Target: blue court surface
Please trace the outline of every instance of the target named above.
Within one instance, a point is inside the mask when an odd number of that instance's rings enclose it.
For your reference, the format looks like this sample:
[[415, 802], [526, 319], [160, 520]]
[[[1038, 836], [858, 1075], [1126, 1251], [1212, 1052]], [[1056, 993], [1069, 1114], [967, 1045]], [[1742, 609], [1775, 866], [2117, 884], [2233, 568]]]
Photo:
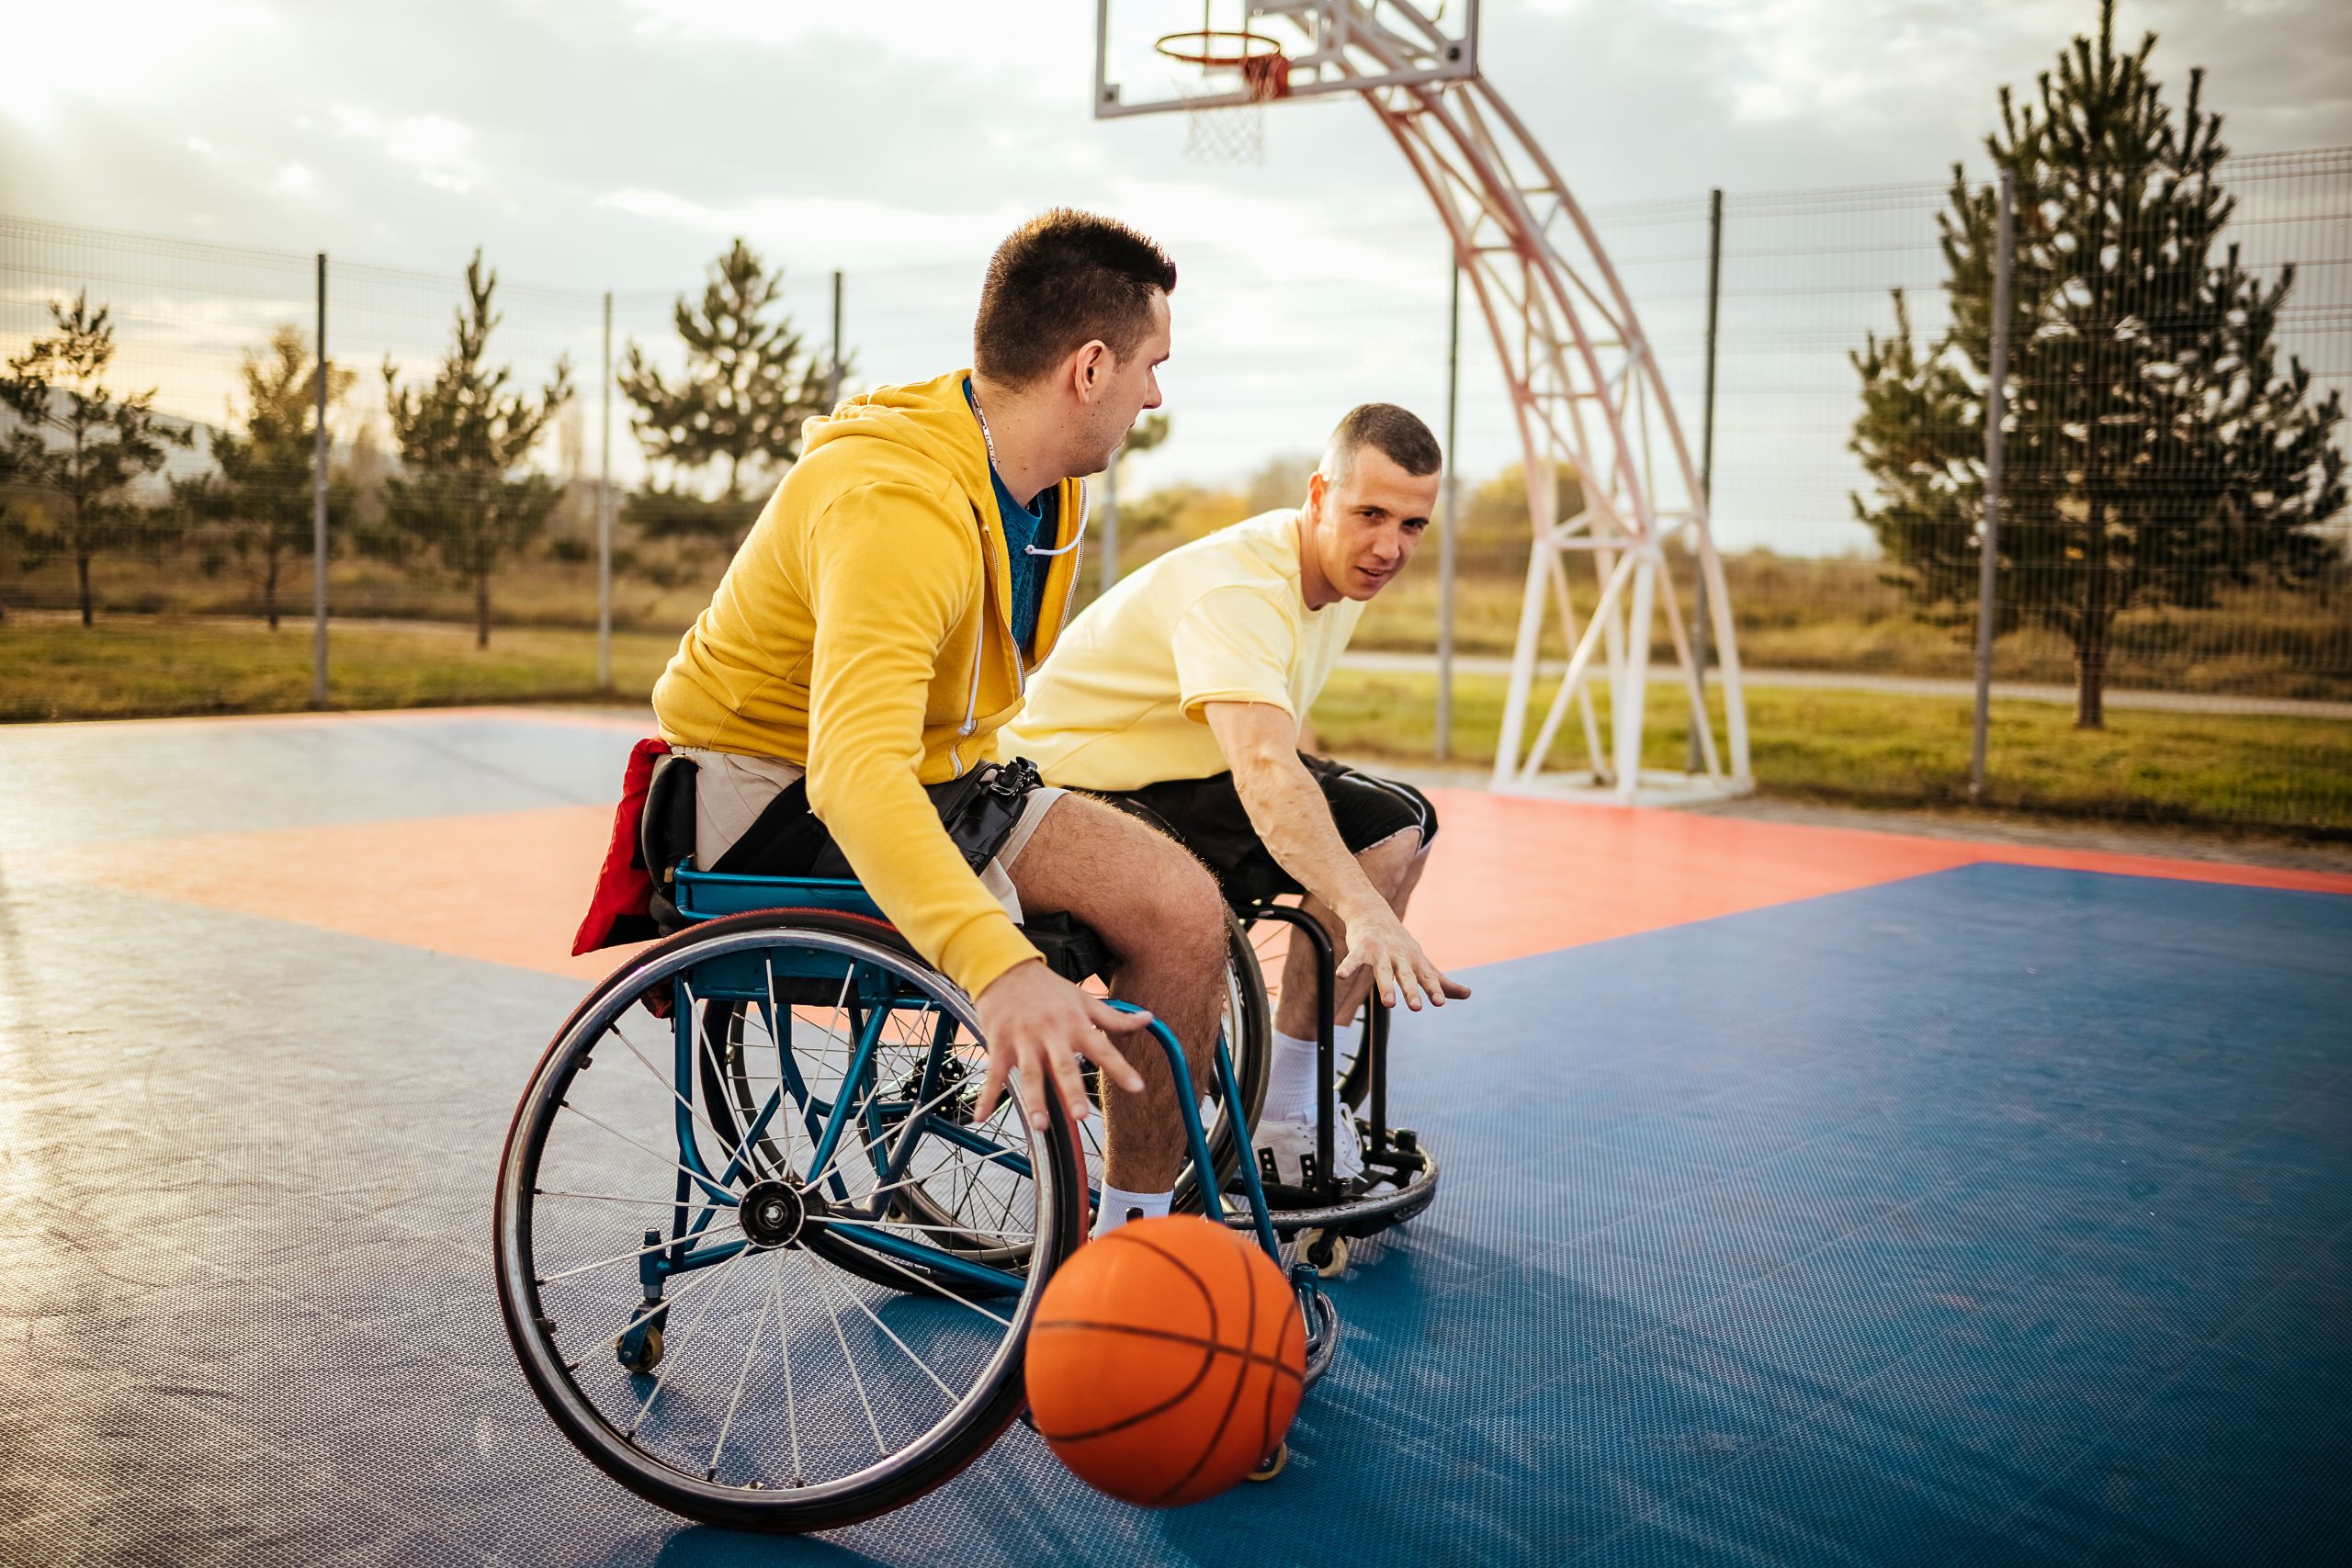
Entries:
[[[1396, 1108], [1446, 1162], [1430, 1212], [1359, 1253], [1333, 1292], [1346, 1326], [1338, 1366], [1306, 1398], [1283, 1476], [1176, 1514], [1144, 1514], [1089, 1493], [1018, 1426], [964, 1476], [908, 1508], [819, 1540], [736, 1536], [663, 1515], [591, 1469], [525, 1387], [492, 1302], [492, 1176], [516, 1094], [591, 972], [514, 959], [533, 888], [577, 914], [628, 733], [619, 727], [456, 715], [402, 722], [55, 727], [0, 733], [0, 1561], [28, 1564], [1477, 1563], [2325, 1563], [2352, 1556], [2352, 896], [1979, 861], [1563, 946], [1473, 967], [1474, 1002], [1398, 1024]], [[480, 845], [448, 875], [389, 843]], [[540, 864], [554, 811], [590, 854]], [[1824, 858], [1872, 835], [1822, 834]]]

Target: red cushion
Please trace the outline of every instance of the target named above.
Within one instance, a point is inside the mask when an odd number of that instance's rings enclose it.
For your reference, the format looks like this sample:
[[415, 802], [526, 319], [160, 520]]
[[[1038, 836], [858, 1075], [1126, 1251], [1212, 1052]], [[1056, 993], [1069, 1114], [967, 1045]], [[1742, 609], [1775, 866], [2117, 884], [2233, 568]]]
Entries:
[[649, 909], [654, 884], [639, 852], [640, 826], [654, 763], [672, 750], [664, 740], [650, 738], [635, 744], [626, 766], [622, 795], [616, 812], [613, 831], [586, 915], [576, 936], [571, 953], [578, 955], [609, 946], [650, 940], [657, 935]]

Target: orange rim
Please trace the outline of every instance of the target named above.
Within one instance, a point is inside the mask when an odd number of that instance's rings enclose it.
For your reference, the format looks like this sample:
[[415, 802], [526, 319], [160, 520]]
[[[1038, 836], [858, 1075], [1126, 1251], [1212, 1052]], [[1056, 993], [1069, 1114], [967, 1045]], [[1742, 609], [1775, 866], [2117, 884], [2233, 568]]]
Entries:
[[1250, 61], [1277, 57], [1283, 53], [1279, 41], [1266, 35], [1245, 30], [1204, 28], [1178, 31], [1160, 37], [1154, 44], [1156, 51], [1174, 61], [1204, 69], [1239, 69]]

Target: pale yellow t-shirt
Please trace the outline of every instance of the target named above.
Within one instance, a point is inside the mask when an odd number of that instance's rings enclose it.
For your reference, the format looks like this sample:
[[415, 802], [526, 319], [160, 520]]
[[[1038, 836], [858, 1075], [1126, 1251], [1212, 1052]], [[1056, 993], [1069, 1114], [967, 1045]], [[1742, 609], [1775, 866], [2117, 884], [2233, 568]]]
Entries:
[[1263, 513], [1161, 556], [1125, 579], [1073, 621], [1029, 685], [1024, 707], [998, 735], [997, 757], [1028, 756], [1052, 784], [1099, 791], [1130, 790], [1167, 780], [1205, 777], [1229, 770], [1201, 710], [1210, 702], [1264, 703], [1299, 718], [1306, 715], [1352, 635], [1364, 605], [1346, 599], [1310, 612], [1302, 598], [1295, 510]]

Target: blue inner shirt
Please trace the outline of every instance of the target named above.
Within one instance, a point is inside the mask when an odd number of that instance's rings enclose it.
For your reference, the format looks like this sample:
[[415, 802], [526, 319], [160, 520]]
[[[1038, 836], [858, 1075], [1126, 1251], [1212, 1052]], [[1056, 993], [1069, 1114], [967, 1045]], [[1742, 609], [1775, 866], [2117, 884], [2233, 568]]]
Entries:
[[[1058, 529], [1058, 486], [1048, 486], [1036, 497], [1035, 509], [1022, 504], [1011, 492], [991, 463], [991, 479], [1004, 534], [1009, 546], [1012, 591], [1010, 615], [1012, 634], [1025, 655], [1033, 649], [1047, 573], [1048, 557], [1028, 553], [1032, 546], [1049, 550], [1057, 545]], [[977, 399], [968, 377], [962, 389], [977, 410]]]

